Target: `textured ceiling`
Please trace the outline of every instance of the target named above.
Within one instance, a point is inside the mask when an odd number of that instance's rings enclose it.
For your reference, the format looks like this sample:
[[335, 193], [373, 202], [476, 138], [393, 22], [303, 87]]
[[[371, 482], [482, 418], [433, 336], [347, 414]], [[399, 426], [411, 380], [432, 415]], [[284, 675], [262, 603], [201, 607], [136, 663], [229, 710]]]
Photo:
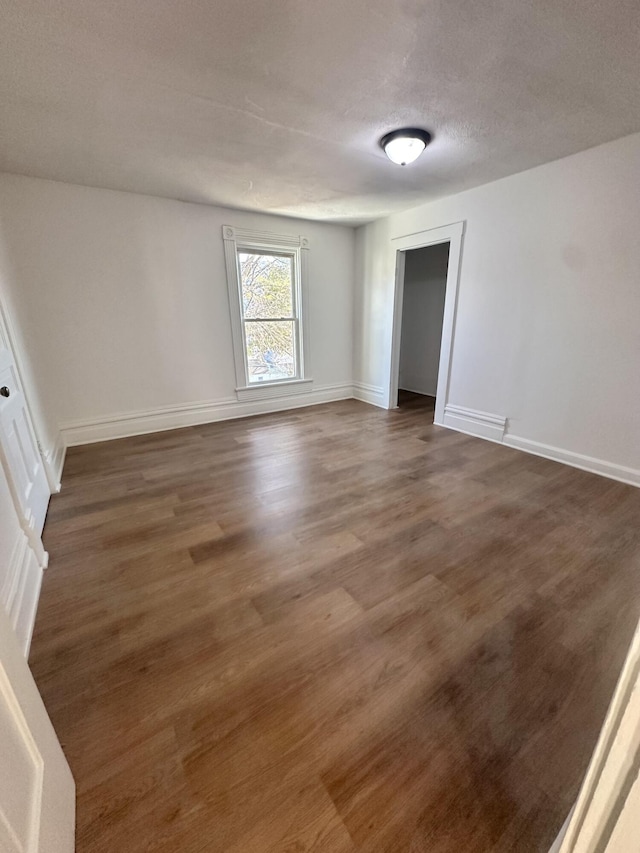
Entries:
[[[640, 3], [636, 0], [304, 0], [0, 0], [0, 170], [95, 186], [327, 220], [361, 222], [540, 164], [640, 129]], [[433, 143], [417, 163], [404, 169], [390, 163], [376, 145], [380, 135], [403, 124], [424, 126], [434, 133]]]

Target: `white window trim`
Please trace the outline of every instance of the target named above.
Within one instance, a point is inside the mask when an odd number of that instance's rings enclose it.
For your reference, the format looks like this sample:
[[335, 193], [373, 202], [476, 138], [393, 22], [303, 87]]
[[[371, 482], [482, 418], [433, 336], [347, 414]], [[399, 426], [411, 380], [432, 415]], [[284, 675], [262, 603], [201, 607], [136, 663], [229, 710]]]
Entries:
[[[241, 229], [226, 225], [222, 229], [224, 245], [236, 378], [236, 394], [238, 400], [256, 400], [302, 393], [311, 390], [308, 321], [308, 262], [309, 240], [302, 236], [290, 236], [260, 231]], [[295, 257], [297, 280], [297, 312], [299, 317], [298, 336], [299, 376], [293, 379], [277, 380], [264, 383], [247, 384], [247, 372], [241, 311], [241, 285], [238, 261], [238, 249], [291, 252]]]

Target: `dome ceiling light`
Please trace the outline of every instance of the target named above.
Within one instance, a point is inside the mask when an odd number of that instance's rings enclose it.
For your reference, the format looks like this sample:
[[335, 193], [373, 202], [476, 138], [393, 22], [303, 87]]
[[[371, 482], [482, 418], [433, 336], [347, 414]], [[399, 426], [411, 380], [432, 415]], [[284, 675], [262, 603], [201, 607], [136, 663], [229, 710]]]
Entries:
[[424, 129], [416, 128], [401, 128], [386, 134], [380, 140], [380, 145], [390, 160], [399, 165], [403, 166], [413, 162], [420, 156], [432, 139], [431, 134]]

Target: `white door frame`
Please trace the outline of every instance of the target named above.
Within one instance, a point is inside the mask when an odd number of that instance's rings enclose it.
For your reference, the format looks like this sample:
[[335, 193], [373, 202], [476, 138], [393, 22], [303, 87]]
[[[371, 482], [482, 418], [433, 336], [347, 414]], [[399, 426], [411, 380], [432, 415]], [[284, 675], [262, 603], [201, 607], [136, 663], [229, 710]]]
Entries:
[[[19, 363], [13, 334], [8, 314], [4, 306], [0, 294], [0, 350], [8, 353], [12, 366], [15, 388], [23, 397], [25, 420], [24, 427], [27, 431], [28, 443], [33, 450], [34, 457], [42, 467], [43, 479], [41, 485], [42, 498], [47, 504], [51, 495], [51, 482], [48, 472], [48, 467], [35, 430]], [[41, 535], [46, 513], [46, 505], [43, 514], [36, 518], [25, 503], [25, 495], [18, 492], [7, 448], [3, 445], [2, 430], [0, 430], [0, 468], [4, 472], [21, 526], [25, 533], [41, 567], [46, 568], [48, 561], [48, 553], [44, 550]]]
[[3, 764], [0, 776], [0, 850], [7, 853], [74, 853], [75, 785], [68, 765], [17, 639], [4, 609], [0, 606], [0, 752]]
[[638, 819], [640, 812], [640, 623], [635, 633], [584, 781], [564, 835], [557, 845], [558, 853], [630, 853], [639, 849]]
[[434, 423], [443, 425], [444, 412], [448, 399], [453, 345], [464, 229], [464, 221], [451, 224], [394, 238], [391, 242], [395, 258], [395, 285], [388, 394], [386, 407], [390, 409], [397, 408], [402, 316], [406, 251], [449, 242], [450, 246], [447, 272], [446, 287]]
[[0, 293], [0, 324], [13, 357], [25, 398], [26, 407], [32, 431], [35, 438], [39, 453], [42, 459], [51, 494], [59, 492], [61, 487], [60, 480], [61, 466], [56, 474], [52, 467], [50, 455], [44, 452], [40, 438], [40, 431], [36, 428], [37, 422], [33, 414], [33, 410], [29, 401], [25, 379], [25, 372], [23, 368], [22, 356], [17, 341], [18, 340], [15, 327], [5, 303], [2, 293]]

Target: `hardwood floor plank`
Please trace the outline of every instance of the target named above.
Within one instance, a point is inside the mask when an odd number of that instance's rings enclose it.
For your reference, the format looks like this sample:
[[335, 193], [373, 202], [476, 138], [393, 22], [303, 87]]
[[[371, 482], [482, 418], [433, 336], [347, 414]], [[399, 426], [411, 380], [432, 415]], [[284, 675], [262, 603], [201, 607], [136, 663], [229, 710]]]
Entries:
[[30, 663], [78, 783], [78, 853], [290, 853], [509, 853], [546, 853], [574, 800], [640, 612], [640, 490], [432, 425], [434, 400], [402, 392], [400, 409], [387, 412], [353, 400], [69, 449], [61, 494], [53, 497], [44, 535], [49, 554]]

